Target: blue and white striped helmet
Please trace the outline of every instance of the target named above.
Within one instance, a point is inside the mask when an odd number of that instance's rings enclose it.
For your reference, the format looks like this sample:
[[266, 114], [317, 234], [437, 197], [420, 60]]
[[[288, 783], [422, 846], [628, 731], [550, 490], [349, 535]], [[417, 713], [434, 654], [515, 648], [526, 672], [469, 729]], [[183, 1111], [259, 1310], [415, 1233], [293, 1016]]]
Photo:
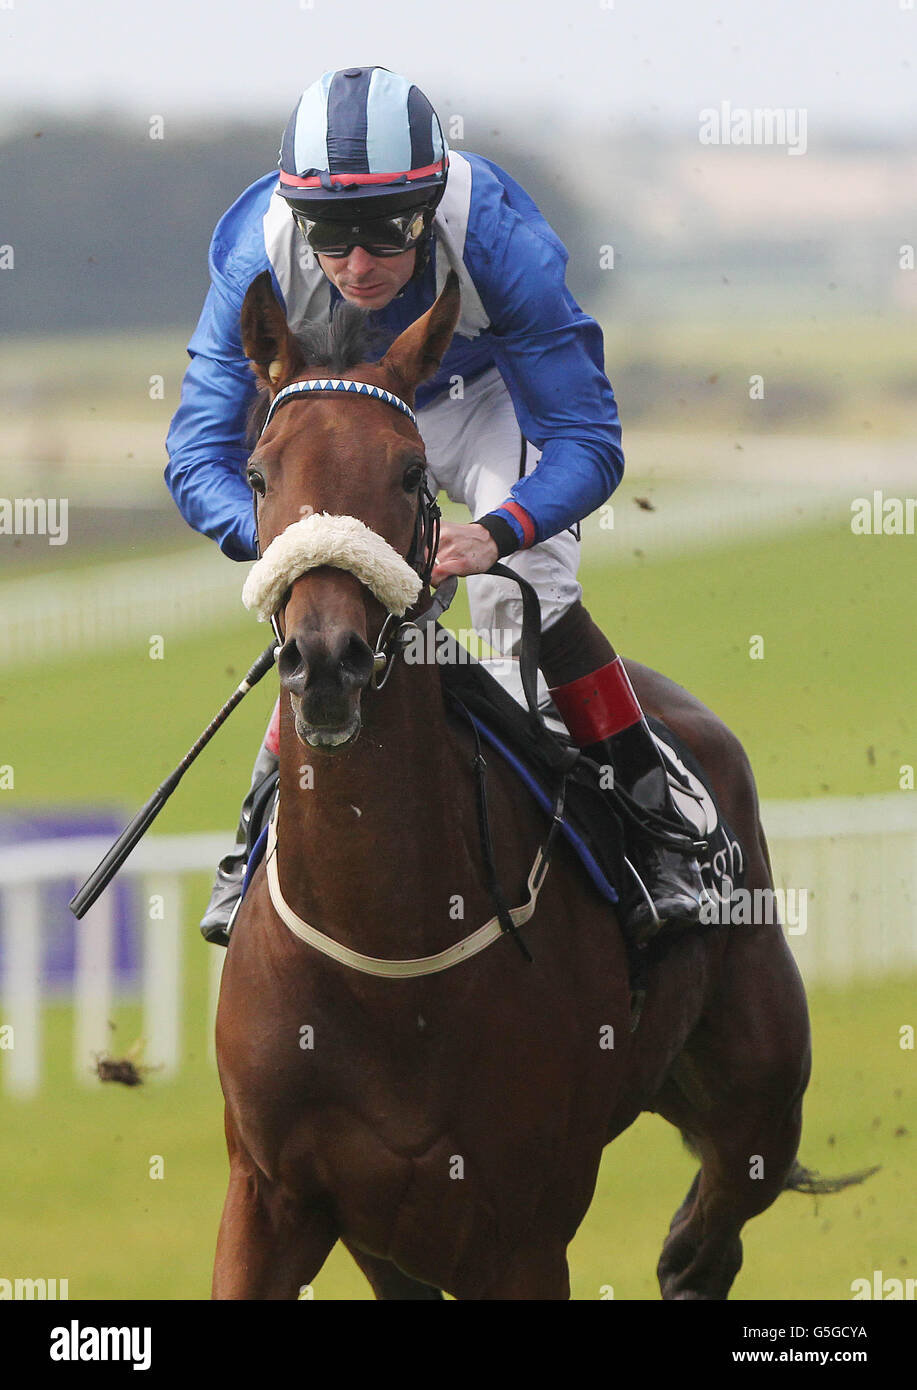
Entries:
[[401, 76], [376, 66], [326, 72], [318, 81], [305, 90], [284, 131], [279, 162], [279, 191], [294, 207], [320, 218], [385, 217], [412, 207], [436, 206], [444, 190], [448, 169], [448, 147], [435, 111], [421, 90]]

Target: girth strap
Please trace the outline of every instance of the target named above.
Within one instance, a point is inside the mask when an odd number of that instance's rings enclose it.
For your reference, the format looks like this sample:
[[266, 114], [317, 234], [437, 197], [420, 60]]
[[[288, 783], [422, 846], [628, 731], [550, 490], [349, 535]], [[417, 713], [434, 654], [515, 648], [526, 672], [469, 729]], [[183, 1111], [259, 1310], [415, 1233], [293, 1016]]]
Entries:
[[498, 920], [503, 930], [510, 934], [525, 959], [532, 964], [532, 957], [516, 928], [503, 894], [497, 873], [490, 825], [487, 796], [486, 765], [477, 728], [466, 707], [458, 699], [453, 704], [466, 718], [475, 741], [475, 754], [473, 765], [476, 781], [476, 795], [480, 845], [488, 890], [496, 908]]

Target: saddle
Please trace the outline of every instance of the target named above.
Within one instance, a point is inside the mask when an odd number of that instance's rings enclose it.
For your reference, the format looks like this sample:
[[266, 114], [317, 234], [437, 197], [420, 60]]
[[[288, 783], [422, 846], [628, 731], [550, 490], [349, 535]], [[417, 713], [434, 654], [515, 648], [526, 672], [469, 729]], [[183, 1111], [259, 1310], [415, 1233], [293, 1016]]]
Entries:
[[[580, 755], [567, 734], [550, 729], [543, 716], [536, 719], [482, 663], [476, 661], [446, 632], [436, 635], [446, 657], [440, 674], [447, 707], [471, 716], [483, 740], [514, 769], [515, 773], [547, 813], [555, 802], [559, 780], [565, 780], [564, 817], [559, 829], [575, 850], [598, 891], [611, 903], [617, 902], [627, 871], [624, 861], [625, 826], [614, 795], [602, 785], [602, 768]], [[715, 902], [727, 900], [744, 881], [744, 857], [739, 842], [723, 818], [708, 779], [686, 744], [660, 720], [649, 717], [647, 721], [667, 770], [673, 801], [706, 846], [699, 858], [703, 879]]]

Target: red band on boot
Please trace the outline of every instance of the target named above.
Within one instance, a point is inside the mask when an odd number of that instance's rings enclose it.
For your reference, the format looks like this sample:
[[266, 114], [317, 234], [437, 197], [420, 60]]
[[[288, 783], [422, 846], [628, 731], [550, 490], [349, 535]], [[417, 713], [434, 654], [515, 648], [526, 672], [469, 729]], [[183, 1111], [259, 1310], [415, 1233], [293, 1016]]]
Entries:
[[280, 718], [280, 706], [279, 698], [273, 710], [264, 741], [264, 745], [274, 756], [279, 756]]
[[643, 715], [621, 659], [619, 657], [588, 675], [559, 687], [551, 689], [550, 693], [575, 743], [583, 749], [639, 722]]

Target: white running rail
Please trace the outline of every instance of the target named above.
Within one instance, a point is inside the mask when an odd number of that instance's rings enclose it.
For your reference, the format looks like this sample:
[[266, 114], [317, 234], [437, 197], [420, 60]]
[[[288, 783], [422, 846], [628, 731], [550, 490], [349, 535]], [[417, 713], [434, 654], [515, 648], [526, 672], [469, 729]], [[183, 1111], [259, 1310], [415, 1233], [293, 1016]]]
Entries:
[[49, 652], [56, 657], [121, 646], [157, 634], [168, 635], [197, 630], [218, 619], [244, 616], [240, 594], [246, 568], [232, 564], [214, 546], [143, 560], [133, 560], [16, 579], [0, 584], [0, 668], [46, 659]]
[[[0, 1044], [0, 1069], [6, 1091], [29, 1096], [39, 1090], [42, 1070], [41, 917], [43, 885], [62, 881], [75, 889], [107, 852], [112, 836], [86, 836], [34, 842], [0, 849], [0, 930], [3, 936], [3, 992], [0, 1001], [0, 1028], [12, 1029], [12, 1046]], [[175, 1074], [183, 1054], [183, 955], [192, 943], [186, 924], [185, 881], [190, 872], [213, 871], [231, 844], [227, 833], [147, 837], [135, 849], [118, 875], [141, 881], [140, 903], [156, 902], [155, 915], [142, 915], [141, 989], [143, 1016], [144, 1062], [158, 1068], [157, 1075]], [[93, 1057], [112, 1048], [109, 1025], [115, 993], [113, 961], [114, 927], [111, 894], [105, 891], [81, 921], [71, 923], [75, 938], [73, 1072], [78, 1082], [94, 1084]], [[207, 1036], [210, 1054], [224, 950], [207, 946], [196, 932], [193, 947], [210, 951], [210, 1002], [196, 1042]]]

